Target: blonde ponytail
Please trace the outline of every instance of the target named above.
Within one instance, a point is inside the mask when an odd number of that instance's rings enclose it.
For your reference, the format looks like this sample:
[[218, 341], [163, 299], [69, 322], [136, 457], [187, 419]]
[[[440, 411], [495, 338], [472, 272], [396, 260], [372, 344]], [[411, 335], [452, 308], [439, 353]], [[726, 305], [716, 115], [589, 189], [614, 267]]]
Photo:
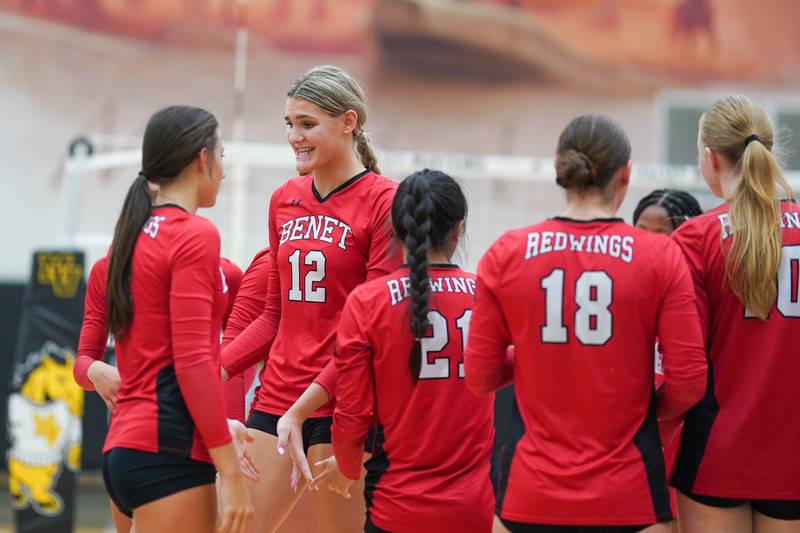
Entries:
[[792, 198], [792, 192], [777, 161], [771, 151], [774, 137], [773, 127], [765, 110], [744, 96], [734, 96], [720, 100], [706, 112], [701, 120], [701, 143], [730, 160], [741, 177], [730, 200], [729, 214], [734, 231], [731, 245], [726, 254], [726, 278], [734, 293], [750, 313], [765, 320], [773, 307], [777, 296], [777, 276], [781, 261], [782, 236], [780, 222], [781, 213], [778, 184], [786, 197]]

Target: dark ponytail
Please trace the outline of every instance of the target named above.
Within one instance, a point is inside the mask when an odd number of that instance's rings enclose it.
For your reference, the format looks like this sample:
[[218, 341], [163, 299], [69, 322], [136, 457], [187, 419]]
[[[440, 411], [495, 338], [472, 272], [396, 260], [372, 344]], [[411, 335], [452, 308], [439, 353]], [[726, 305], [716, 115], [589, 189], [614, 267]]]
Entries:
[[110, 253], [107, 284], [108, 329], [115, 338], [120, 338], [129, 327], [133, 317], [133, 302], [130, 290], [132, 258], [135, 244], [150, 215], [152, 205], [148, 182], [168, 184], [206, 148], [211, 155], [217, 141], [217, 120], [212, 114], [203, 109], [187, 106], [171, 106], [156, 113], [149, 119], [144, 135], [142, 151], [142, 169], [130, 187], [116, 224]]
[[438, 171], [425, 169], [408, 176], [399, 186], [392, 205], [392, 217], [395, 234], [402, 242], [407, 252], [406, 260], [409, 271], [410, 313], [410, 326], [414, 340], [409, 356], [409, 366], [415, 383], [419, 378], [422, 362], [421, 340], [429, 326], [428, 316], [431, 291], [428, 270], [430, 263], [426, 254], [431, 250], [441, 250], [451, 242], [450, 237], [460, 221], [465, 220], [467, 212], [466, 200], [457, 182], [445, 173]]
[[132, 318], [133, 308], [131, 295], [129, 290], [130, 282], [131, 258], [136, 240], [142, 227], [149, 217], [151, 208], [151, 201], [148, 182], [144, 175], [140, 173], [129, 189], [114, 231], [112, 250], [109, 261], [107, 291], [108, 315], [108, 323], [109, 331], [116, 337], [120, 336], [128, 327]]

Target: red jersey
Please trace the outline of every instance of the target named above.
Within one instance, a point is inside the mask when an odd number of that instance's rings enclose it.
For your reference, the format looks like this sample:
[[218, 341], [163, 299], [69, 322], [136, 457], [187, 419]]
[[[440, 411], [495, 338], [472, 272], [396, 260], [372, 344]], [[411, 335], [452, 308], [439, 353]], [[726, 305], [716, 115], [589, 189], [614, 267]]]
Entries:
[[222, 257], [220, 260], [220, 267], [219, 267], [222, 283], [223, 298], [225, 301], [225, 309], [221, 326], [223, 331], [227, 327], [227, 323], [233, 309], [235, 300], [242, 280], [243, 274], [241, 270], [237, 265], [226, 258]]
[[[638, 525], [670, 520], [671, 512], [656, 417], [679, 418], [704, 393], [706, 367], [690, 274], [679, 250], [667, 237], [631, 227], [619, 219], [575, 220], [557, 217], [529, 227], [508, 232], [492, 245], [479, 264], [477, 298], [465, 361], [468, 383], [477, 391], [493, 390], [509, 374], [506, 347], [513, 343], [517, 352], [512, 362], [515, 388], [514, 438], [516, 443], [501, 465], [497, 504], [503, 518], [524, 523], [563, 525]], [[655, 396], [653, 350], [657, 335], [662, 347], [665, 384]]]
[[731, 243], [732, 230], [727, 204], [682, 224], [673, 237], [684, 252], [694, 279], [698, 309], [707, 340], [709, 365], [707, 394], [700, 403], [687, 414], [672, 482], [681, 491], [726, 498], [800, 500], [800, 397], [796, 387], [800, 380], [800, 347], [797, 342], [800, 320], [799, 271], [800, 259], [800, 206], [785, 201], [781, 206], [783, 235], [782, 259], [777, 281], [778, 295], [775, 306], [766, 320], [750, 317], [725, 280], [725, 255]]
[[475, 277], [453, 265], [432, 265], [429, 269], [431, 289], [429, 319], [431, 326], [422, 343], [422, 362], [419, 380], [414, 384], [409, 368], [409, 355], [414, 339], [409, 323], [409, 285], [407, 268], [359, 286], [349, 296], [339, 324], [335, 360], [338, 385], [332, 432], [333, 449], [340, 469], [350, 479], [360, 478], [365, 438], [376, 413], [379, 439], [374, 454], [366, 464], [365, 494], [371, 520], [379, 528], [399, 533], [491, 532], [494, 500], [489, 474], [493, 435], [493, 395], [477, 397], [464, 384], [463, 349], [468, 335], [475, 289]]
[[[322, 198], [314, 187], [312, 174], [290, 180], [272, 194], [269, 209], [269, 234], [271, 259], [267, 300], [263, 313], [224, 350], [223, 365], [230, 376], [249, 367], [269, 353], [269, 357], [260, 376], [261, 385], [255, 409], [268, 413], [282, 415], [312, 382], [331, 359], [336, 328], [345, 299], [352, 289], [364, 281], [390, 272], [399, 263], [389, 254], [392, 236], [390, 221], [391, 204], [397, 184], [389, 179], [364, 170]], [[333, 408], [330, 402], [313, 413], [313, 417], [330, 416]]]
[[129, 327], [116, 342], [118, 367], [122, 383], [103, 451], [120, 447], [184, 457], [211, 462], [207, 449], [230, 443], [231, 437], [226, 423], [219, 374], [219, 334], [225, 307], [219, 264], [219, 233], [211, 222], [175, 206], [169, 205], [154, 208], [135, 245], [132, 258], [130, 290], [134, 304], [133, 318]]
[[[268, 275], [271, 256], [267, 247], [257, 253], [248, 267], [242, 278], [224, 334], [222, 345], [223, 349], [234, 339], [254, 320], [261, 314], [264, 308], [268, 287]], [[231, 377], [223, 386], [228, 417], [245, 422], [245, 397], [254, 379], [257, 367], [254, 365]]]
[[102, 361], [108, 341], [106, 290], [107, 283], [108, 257], [104, 256], [94, 263], [88, 278], [84, 306], [84, 315], [81, 330], [76, 360], [73, 369], [73, 375], [78, 385], [87, 390], [94, 390], [94, 386], [88, 377], [88, 368], [96, 361]]

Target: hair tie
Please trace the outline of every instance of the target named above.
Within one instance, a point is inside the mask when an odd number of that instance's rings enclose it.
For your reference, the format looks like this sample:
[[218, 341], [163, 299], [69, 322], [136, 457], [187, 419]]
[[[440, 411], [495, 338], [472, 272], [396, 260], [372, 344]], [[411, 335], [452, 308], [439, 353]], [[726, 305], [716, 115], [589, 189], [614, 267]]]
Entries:
[[149, 181], [149, 177], [142, 171], [144, 170], [140, 170], [137, 176], [142, 177]]
[[750, 134], [745, 140], [745, 146], [749, 145], [750, 142], [755, 141], [759, 141], [760, 143], [760, 137], [756, 134]]

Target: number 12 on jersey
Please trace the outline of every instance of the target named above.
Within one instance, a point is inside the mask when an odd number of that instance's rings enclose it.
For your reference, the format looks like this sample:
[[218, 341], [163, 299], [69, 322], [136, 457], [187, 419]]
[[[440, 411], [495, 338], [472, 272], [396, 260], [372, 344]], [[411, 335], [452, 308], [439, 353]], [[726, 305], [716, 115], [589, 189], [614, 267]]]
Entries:
[[311, 250], [306, 253], [303, 262], [305, 266], [314, 267], [307, 270], [304, 280], [304, 286], [302, 289], [300, 280], [301, 276], [301, 250], [296, 249], [288, 258], [291, 268], [291, 285], [288, 292], [288, 301], [300, 301], [322, 303], [326, 302], [326, 289], [322, 286], [315, 286], [315, 284], [323, 281], [326, 274], [326, 258], [322, 251], [316, 250]]
[[613, 301], [613, 280], [605, 271], [584, 271], [576, 280], [574, 291], [569, 295], [565, 290], [565, 270], [557, 268], [541, 280], [540, 285], [545, 292], [545, 323], [541, 328], [541, 343], [563, 344], [568, 342], [568, 331], [564, 323], [564, 300], [573, 302], [578, 306], [574, 316], [574, 335], [583, 345], [604, 345], [611, 338], [613, 331], [613, 317], [609, 308]]

